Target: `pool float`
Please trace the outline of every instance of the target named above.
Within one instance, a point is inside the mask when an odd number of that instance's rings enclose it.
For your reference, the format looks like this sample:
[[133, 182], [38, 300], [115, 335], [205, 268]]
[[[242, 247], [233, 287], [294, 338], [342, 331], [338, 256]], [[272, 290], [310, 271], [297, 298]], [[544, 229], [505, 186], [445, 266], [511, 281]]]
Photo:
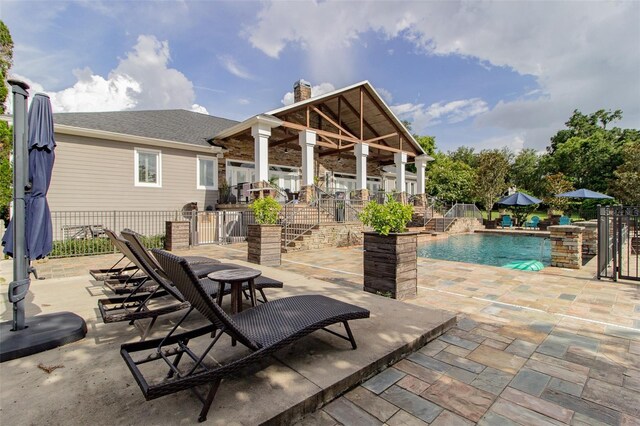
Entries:
[[504, 268], [519, 270], [530, 271], [538, 271], [543, 270], [544, 266], [541, 262], [534, 260], [529, 260], [525, 261], [517, 261], [511, 262], [502, 266]]

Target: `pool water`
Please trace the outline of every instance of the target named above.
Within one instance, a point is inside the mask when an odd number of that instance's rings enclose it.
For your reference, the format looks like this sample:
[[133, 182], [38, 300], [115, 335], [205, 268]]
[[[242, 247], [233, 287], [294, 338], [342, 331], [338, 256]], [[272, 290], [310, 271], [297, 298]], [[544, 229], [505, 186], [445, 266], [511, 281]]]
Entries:
[[551, 258], [550, 253], [550, 243], [549, 239], [538, 237], [514, 235], [469, 234], [464, 235], [453, 235], [446, 239], [436, 240], [418, 248], [418, 256], [427, 258], [497, 266], [503, 266], [511, 262], [517, 261], [538, 260], [546, 266], [550, 265]]

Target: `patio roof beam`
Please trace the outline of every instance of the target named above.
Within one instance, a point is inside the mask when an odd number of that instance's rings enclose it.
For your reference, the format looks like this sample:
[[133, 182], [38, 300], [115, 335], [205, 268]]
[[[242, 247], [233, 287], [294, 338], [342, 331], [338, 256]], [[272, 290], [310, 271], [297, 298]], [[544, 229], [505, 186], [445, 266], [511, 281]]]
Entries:
[[[371, 142], [375, 142], [379, 140], [383, 140], [390, 137], [396, 136], [399, 134], [396, 132], [388, 134], [387, 135], [379, 136], [366, 140], [363, 141], [363, 143], [370, 144]], [[402, 145], [399, 146], [402, 147]]]
[[321, 135], [333, 138], [340, 140], [344, 140], [350, 142], [360, 142], [359, 139], [350, 137], [348, 136], [322, 130], [318, 129], [308, 128], [305, 126], [300, 124], [287, 121], [283, 121], [282, 126], [286, 128], [290, 128], [296, 130], [303, 131], [308, 129], [313, 130], [319, 135]]
[[[386, 115], [386, 113], [377, 103], [367, 91], [363, 91], [369, 99], [370, 101], [381, 114]], [[390, 122], [393, 127], [396, 131], [399, 136], [399, 145], [401, 149], [402, 147], [402, 141], [403, 143], [402, 132], [401, 130], [392, 119]], [[415, 156], [415, 152], [414, 150], [414, 155], [412, 156]]]
[[344, 132], [346, 135], [357, 139], [353, 134], [344, 127], [335, 122], [334, 120], [324, 113], [321, 110], [314, 106], [312, 106], [312, 109], [318, 114], [326, 120], [333, 125], [340, 131]]
[[272, 142], [270, 142], [270, 147], [273, 147], [295, 141], [299, 139], [299, 135], [295, 135], [287, 138]]
[[[358, 116], [358, 112], [352, 104], [345, 98], [341, 95], [340, 98], [350, 110], [354, 115]], [[380, 135], [367, 121], [366, 119], [363, 119], [363, 123], [365, 128], [371, 132], [374, 136], [375, 137], [379, 137]], [[387, 141], [382, 140], [382, 144], [388, 145]]]

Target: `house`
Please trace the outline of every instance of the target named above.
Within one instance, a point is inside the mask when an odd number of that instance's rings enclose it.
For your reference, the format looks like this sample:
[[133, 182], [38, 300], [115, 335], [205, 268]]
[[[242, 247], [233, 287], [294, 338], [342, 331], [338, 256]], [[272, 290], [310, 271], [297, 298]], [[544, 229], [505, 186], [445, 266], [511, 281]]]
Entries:
[[[295, 100], [293, 104], [252, 117], [242, 122], [181, 110], [133, 111], [54, 114], [57, 155], [48, 200], [53, 212], [126, 210], [139, 211], [178, 210], [195, 203], [199, 210], [214, 210], [218, 204], [220, 184], [234, 187], [231, 199], [240, 197], [235, 186], [270, 181], [283, 190], [304, 194], [315, 185], [330, 193], [341, 192], [347, 197], [366, 199], [378, 192], [403, 192], [411, 195], [424, 193], [424, 171], [429, 158], [367, 81], [312, 98], [310, 85], [301, 80], [294, 87]], [[406, 173], [404, 165], [415, 161], [418, 173]]]

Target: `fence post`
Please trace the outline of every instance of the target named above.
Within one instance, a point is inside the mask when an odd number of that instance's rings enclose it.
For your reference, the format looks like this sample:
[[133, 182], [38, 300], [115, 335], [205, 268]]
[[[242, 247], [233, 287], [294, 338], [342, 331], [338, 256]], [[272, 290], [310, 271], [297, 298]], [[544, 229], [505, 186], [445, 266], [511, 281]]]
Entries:
[[[113, 216], [112, 231], [116, 233], [119, 231], [116, 228], [116, 218], [117, 212], [115, 209], [113, 212]], [[116, 253], [117, 251], [115, 245], [111, 245], [113, 246], [113, 253]]]

